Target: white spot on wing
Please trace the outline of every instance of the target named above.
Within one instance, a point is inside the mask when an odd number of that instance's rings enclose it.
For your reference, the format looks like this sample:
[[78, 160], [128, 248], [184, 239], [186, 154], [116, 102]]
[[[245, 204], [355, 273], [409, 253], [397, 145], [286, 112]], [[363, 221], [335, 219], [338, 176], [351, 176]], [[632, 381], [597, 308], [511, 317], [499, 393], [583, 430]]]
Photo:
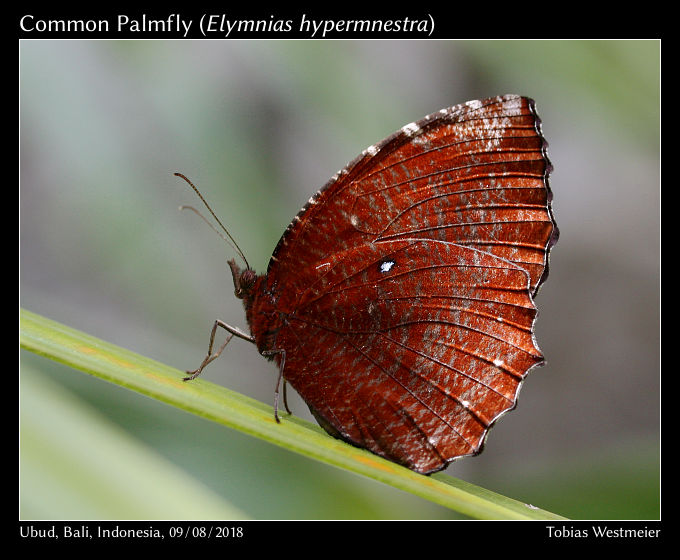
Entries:
[[394, 265], [395, 265], [395, 261], [385, 261], [380, 264], [380, 271], [384, 273], [389, 272]]
[[480, 100], [473, 100], [465, 103], [465, 105], [471, 108], [472, 109], [478, 109], [482, 107]]
[[367, 153], [371, 155], [371, 156], [375, 156], [378, 152], [378, 150], [376, 146], [374, 145], [372, 145], [370, 146], [364, 150], [364, 153]]
[[409, 137], [414, 135], [419, 132], [420, 128], [415, 122], [413, 122], [404, 126], [401, 130]]

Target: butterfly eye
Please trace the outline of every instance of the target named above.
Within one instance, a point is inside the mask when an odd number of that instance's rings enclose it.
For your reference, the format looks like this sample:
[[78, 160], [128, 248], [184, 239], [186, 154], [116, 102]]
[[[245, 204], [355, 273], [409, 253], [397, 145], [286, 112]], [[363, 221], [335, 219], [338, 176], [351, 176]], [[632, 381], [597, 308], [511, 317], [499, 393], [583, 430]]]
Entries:
[[384, 274], [389, 272], [396, 264], [397, 263], [393, 260], [385, 260], [380, 263], [379, 268], [380, 272]]

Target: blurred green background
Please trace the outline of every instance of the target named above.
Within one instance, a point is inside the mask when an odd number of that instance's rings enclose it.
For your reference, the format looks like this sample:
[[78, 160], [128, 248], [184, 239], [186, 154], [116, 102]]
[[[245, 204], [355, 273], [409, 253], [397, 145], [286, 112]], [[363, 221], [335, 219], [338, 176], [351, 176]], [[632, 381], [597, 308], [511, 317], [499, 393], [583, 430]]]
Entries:
[[[659, 517], [660, 392], [660, 42], [647, 41], [20, 41], [20, 48], [20, 306], [181, 369], [194, 369], [203, 357], [214, 318], [246, 328], [242, 304], [235, 299], [226, 260], [234, 253], [192, 213], [177, 211], [180, 204], [199, 204], [185, 183], [171, 174], [180, 170], [198, 185], [258, 271], [264, 272], [272, 251], [288, 223], [312, 194], [360, 151], [411, 121], [446, 106], [492, 95], [517, 92], [536, 99], [555, 170], [550, 180], [561, 238], [552, 254], [551, 275], [538, 297], [537, 341], [549, 361], [525, 382], [517, 409], [498, 421], [481, 456], [453, 463], [448, 474], [574, 519], [654, 519]], [[20, 517], [24, 519], [328, 519], [455, 518], [455, 513], [379, 483], [320, 464], [22, 351], [20, 378]], [[222, 357], [205, 371], [205, 378], [271, 404], [277, 369], [246, 342], [234, 340]], [[297, 395], [289, 395], [295, 415], [311, 418]]]

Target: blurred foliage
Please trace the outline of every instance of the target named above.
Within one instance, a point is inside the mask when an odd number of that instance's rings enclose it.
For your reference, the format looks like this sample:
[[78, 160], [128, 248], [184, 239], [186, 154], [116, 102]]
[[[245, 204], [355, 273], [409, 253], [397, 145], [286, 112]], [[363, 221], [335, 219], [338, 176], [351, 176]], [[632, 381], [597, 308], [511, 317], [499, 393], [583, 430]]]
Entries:
[[[536, 507], [528, 508], [526, 504], [458, 479], [439, 473], [428, 478], [330, 437], [315, 423], [285, 414], [280, 423], [274, 422], [272, 406], [202, 379], [183, 384], [184, 373], [179, 370], [23, 309], [20, 320], [20, 339], [22, 348], [137, 393], [302, 455], [384, 483], [477, 519], [559, 519], [563, 517]], [[27, 441], [31, 441], [31, 435], [40, 434], [34, 440], [42, 439], [56, 460], [44, 464], [51, 467], [59, 462], [58, 437], [50, 437], [50, 424], [41, 418], [41, 425], [24, 435]], [[91, 430], [74, 441], [70, 440], [65, 453], [67, 462], [73, 454], [72, 449], [91, 451], [87, 441], [97, 433]], [[29, 401], [27, 422], [23, 425], [30, 426], [38, 406], [31, 408]], [[65, 430], [58, 420], [55, 424], [60, 434], [73, 434], [74, 428]], [[56, 472], [70, 480], [71, 472], [79, 473], [77, 468]], [[90, 463], [97, 453], [87, 455], [85, 463]], [[94, 465], [93, 472], [112, 465]], [[142, 464], [138, 471], [146, 473], [152, 472]], [[34, 454], [39, 457], [38, 445], [33, 445]], [[108, 487], [106, 476], [98, 482]], [[93, 488], [87, 488], [86, 495], [93, 495]], [[125, 465], [130, 468], [134, 458]]]
[[[660, 129], [660, 47], [658, 41], [563, 41], [549, 40], [545, 41], [476, 41], [465, 44], [486, 76], [493, 76], [496, 81], [505, 79], [531, 85], [531, 95], [539, 99], [558, 96], [564, 98], [564, 110], [578, 114], [580, 108], [588, 107], [580, 118], [598, 117], [603, 121], [597, 124], [634, 143], [644, 150], [658, 150]], [[530, 94], [524, 87], [518, 93]]]
[[[21, 518], [168, 519], [290, 518], [330, 519], [455, 518], [456, 513], [410, 495], [303, 458], [259, 440], [222, 427], [97, 380], [75, 374], [70, 368], [25, 354], [22, 360], [21, 437], [22, 441]], [[310, 478], [300, 479], [297, 474], [300, 469], [310, 472]], [[55, 380], [74, 393], [54, 385]], [[116, 426], [104, 418], [117, 419]]]

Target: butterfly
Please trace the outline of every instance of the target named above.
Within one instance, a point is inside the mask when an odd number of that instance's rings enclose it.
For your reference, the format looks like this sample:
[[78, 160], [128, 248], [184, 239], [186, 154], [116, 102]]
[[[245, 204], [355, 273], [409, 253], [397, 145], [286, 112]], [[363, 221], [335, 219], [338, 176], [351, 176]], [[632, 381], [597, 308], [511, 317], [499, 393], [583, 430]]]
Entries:
[[[284, 232], [263, 275], [229, 260], [236, 296], [243, 300], [250, 334], [215, 320], [206, 359], [185, 379], [193, 379], [218, 356], [234, 335], [254, 343], [260, 353], [280, 368], [275, 394], [275, 416], [278, 422], [279, 382], [290, 384], [304, 400], [320, 425], [331, 435], [426, 475], [443, 469], [454, 459], [479, 453], [491, 426], [502, 414], [514, 408], [520, 386], [530, 369], [545, 361], [534, 339], [535, 296], [548, 274], [548, 255], [559, 234], [552, 212], [548, 177], [552, 168], [533, 99], [514, 95], [504, 95], [448, 107], [407, 125], [380, 142], [369, 147], [336, 174], [306, 204]], [[217, 327], [230, 333], [220, 349], [213, 351]]]

